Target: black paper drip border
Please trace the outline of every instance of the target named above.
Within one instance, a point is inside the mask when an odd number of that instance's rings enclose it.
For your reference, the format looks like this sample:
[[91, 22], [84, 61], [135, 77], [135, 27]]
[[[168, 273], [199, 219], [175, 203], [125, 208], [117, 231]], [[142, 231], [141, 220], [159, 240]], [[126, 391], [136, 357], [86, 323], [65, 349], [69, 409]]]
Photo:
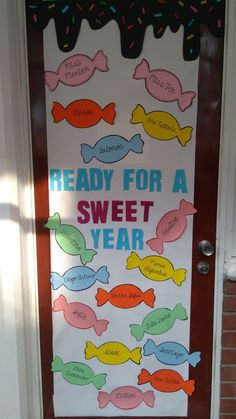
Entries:
[[152, 25], [155, 38], [160, 38], [164, 33], [168, 25], [173, 33], [177, 32], [182, 24], [184, 28], [183, 55], [186, 61], [194, 60], [199, 56], [200, 48], [200, 24], [205, 23], [213, 35], [217, 37], [223, 37], [224, 31], [225, 0], [104, 0], [49, 0], [27, 0], [26, 5], [27, 17], [36, 30], [41, 31], [45, 29], [49, 23], [50, 19], [54, 19], [55, 23], [58, 45], [61, 51], [66, 52], [73, 50], [78, 38], [81, 26], [82, 19], [87, 19], [92, 29], [100, 29], [112, 20], [116, 21], [120, 30], [122, 55], [127, 58], [137, 58], [140, 54], [142, 50], [145, 32], [147, 26]]

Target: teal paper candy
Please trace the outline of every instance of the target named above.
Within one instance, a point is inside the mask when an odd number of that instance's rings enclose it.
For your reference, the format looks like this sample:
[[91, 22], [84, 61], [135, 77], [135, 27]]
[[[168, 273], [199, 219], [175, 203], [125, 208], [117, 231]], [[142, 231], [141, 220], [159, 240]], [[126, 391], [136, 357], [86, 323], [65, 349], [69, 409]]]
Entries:
[[71, 362], [64, 364], [62, 360], [58, 355], [52, 362], [51, 371], [55, 373], [56, 372], [60, 372], [65, 380], [71, 384], [82, 386], [87, 385], [92, 383], [96, 388], [100, 390], [106, 383], [106, 378], [107, 374], [102, 373], [102, 374], [95, 375], [93, 371], [90, 367], [85, 364], [78, 362]]
[[65, 224], [61, 224], [60, 214], [56, 213], [55, 212], [54, 216], [49, 217], [47, 223], [43, 226], [51, 230], [55, 230], [55, 237], [58, 244], [62, 249], [65, 253], [72, 255], [80, 255], [81, 262], [84, 266], [87, 263], [92, 261], [94, 256], [98, 253], [96, 251], [91, 249], [87, 249], [85, 239], [81, 232], [77, 228], [72, 225]]

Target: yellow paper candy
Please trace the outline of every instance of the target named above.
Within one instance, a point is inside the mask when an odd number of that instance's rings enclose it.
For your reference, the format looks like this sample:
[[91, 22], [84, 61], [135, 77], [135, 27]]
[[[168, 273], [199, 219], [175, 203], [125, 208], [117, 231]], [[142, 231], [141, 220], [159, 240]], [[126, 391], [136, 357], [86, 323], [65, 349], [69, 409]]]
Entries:
[[137, 105], [132, 113], [132, 117], [130, 122], [134, 124], [142, 123], [144, 129], [148, 135], [154, 138], [162, 141], [171, 140], [177, 138], [182, 146], [186, 146], [187, 142], [190, 141], [193, 128], [189, 126], [181, 129], [178, 122], [175, 117], [168, 113], [163, 111], [154, 111], [146, 114], [144, 109], [141, 105]]
[[154, 255], [145, 257], [142, 260], [135, 252], [131, 252], [131, 255], [127, 259], [127, 264], [126, 269], [130, 270], [131, 269], [139, 268], [140, 272], [146, 277], [152, 280], [157, 281], [165, 281], [169, 279], [172, 279], [176, 285], [180, 286], [186, 278], [186, 274], [187, 270], [182, 268], [175, 270], [171, 262], [167, 259], [163, 257]]
[[141, 347], [136, 348], [131, 351], [123, 344], [118, 342], [113, 341], [105, 343], [98, 348], [91, 342], [87, 341], [85, 351], [84, 349], [85, 355], [85, 359], [90, 359], [96, 356], [102, 363], [110, 365], [117, 365], [122, 364], [128, 361], [128, 360], [132, 360], [134, 363], [139, 364], [142, 357], [141, 352]]

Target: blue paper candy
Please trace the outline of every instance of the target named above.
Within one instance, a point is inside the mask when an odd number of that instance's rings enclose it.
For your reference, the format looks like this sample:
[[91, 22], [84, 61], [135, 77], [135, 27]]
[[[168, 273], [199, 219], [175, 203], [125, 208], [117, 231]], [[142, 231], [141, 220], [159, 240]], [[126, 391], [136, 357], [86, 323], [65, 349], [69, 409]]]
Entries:
[[92, 147], [87, 144], [81, 144], [81, 153], [84, 163], [88, 163], [94, 158], [103, 163], [112, 163], [117, 162], [121, 160], [131, 151], [135, 153], [141, 154], [143, 151], [143, 147], [144, 143], [142, 139], [140, 134], [136, 134], [129, 141], [122, 137], [118, 135], [111, 135], [103, 137]]
[[62, 276], [55, 272], [51, 272], [50, 281], [54, 290], [57, 289], [63, 285], [68, 289], [72, 291], [80, 291], [85, 290], [89, 288], [97, 281], [107, 284], [109, 282], [108, 279], [110, 275], [108, 271], [106, 266], [102, 266], [97, 272], [88, 267], [82, 266], [75, 266], [66, 271], [63, 276]]
[[170, 365], [178, 365], [188, 361], [191, 366], [195, 367], [200, 362], [201, 358], [201, 352], [193, 352], [191, 355], [184, 346], [176, 342], [170, 342], [172, 341], [162, 343], [157, 346], [152, 339], [148, 339], [146, 343], [143, 348], [144, 350], [144, 356], [148, 356], [154, 354], [159, 361], [165, 364]]

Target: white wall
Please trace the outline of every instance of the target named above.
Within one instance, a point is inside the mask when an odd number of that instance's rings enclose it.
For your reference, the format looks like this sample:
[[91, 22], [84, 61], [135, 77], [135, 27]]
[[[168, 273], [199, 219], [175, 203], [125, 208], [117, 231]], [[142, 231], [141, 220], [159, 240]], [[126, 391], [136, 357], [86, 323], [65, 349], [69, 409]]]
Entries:
[[[40, 419], [39, 366], [37, 331], [36, 291], [35, 248], [33, 237], [33, 222], [32, 217], [33, 211], [32, 190], [29, 186], [31, 173], [30, 154], [28, 135], [27, 97], [25, 93], [26, 75], [24, 57], [24, 37], [23, 30], [19, 31], [18, 22], [22, 22], [23, 0], [1, 0], [0, 23], [0, 400], [0, 419]], [[17, 12], [19, 8], [19, 18]]]
[[0, 228], [1, 235], [0, 246], [0, 256], [1, 260], [0, 267], [0, 342], [0, 371], [1, 376], [0, 385], [0, 404], [1, 408], [0, 417], [2, 418], [17, 419], [21, 417], [20, 412], [20, 392], [19, 388], [21, 371], [18, 365], [17, 340], [17, 325], [18, 325], [15, 301], [16, 289], [20, 289], [19, 285], [21, 281], [20, 272], [16, 272], [20, 262], [19, 235], [19, 228], [17, 224], [19, 217], [19, 212], [17, 206], [17, 197], [16, 182], [14, 175], [16, 170], [14, 139], [15, 134], [13, 113], [14, 103], [14, 86], [11, 85], [11, 79], [8, 74], [11, 72], [10, 53], [10, 40], [8, 34], [10, 28], [8, 24], [7, 15], [6, 4], [2, 4], [0, 19], [0, 129]]

